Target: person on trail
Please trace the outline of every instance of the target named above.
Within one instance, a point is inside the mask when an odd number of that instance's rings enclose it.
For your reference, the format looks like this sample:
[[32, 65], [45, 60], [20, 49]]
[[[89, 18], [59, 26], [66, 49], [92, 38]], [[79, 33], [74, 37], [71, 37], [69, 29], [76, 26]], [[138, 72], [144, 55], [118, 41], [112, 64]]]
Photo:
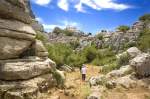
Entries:
[[86, 67], [84, 63], [81, 69], [82, 77], [82, 81], [85, 81], [86, 77]]

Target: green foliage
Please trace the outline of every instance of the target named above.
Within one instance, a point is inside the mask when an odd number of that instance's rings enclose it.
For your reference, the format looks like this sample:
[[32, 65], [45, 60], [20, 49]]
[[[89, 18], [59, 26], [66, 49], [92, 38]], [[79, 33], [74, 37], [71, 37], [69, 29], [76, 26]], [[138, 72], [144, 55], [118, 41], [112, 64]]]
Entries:
[[82, 55], [86, 58], [86, 62], [89, 63], [91, 62], [96, 58], [97, 54], [97, 50], [95, 46], [88, 46], [84, 48], [82, 52]]
[[49, 45], [46, 46], [48, 50], [49, 54], [49, 58], [50, 58], [54, 61], [56, 62], [57, 66], [60, 66], [65, 64], [67, 60], [67, 57], [71, 55], [73, 52], [70, 46], [64, 44], [58, 43], [57, 44], [53, 44]]
[[41, 40], [43, 43], [48, 41], [48, 37], [47, 39], [46, 37], [43, 33], [39, 32], [37, 32], [36, 37], [36, 39]]
[[119, 59], [117, 61], [118, 65], [117, 63], [118, 67], [119, 67], [123, 65], [127, 65], [129, 63], [130, 57], [128, 53], [123, 53], [125, 54], [120, 55]]
[[138, 19], [141, 21], [145, 21], [143, 22], [147, 21], [150, 21], [150, 14], [146, 14], [142, 16]]
[[58, 87], [63, 88], [64, 86], [65, 79], [63, 79], [59, 73], [55, 70], [53, 71], [52, 72], [53, 76], [56, 80], [57, 84]]
[[73, 32], [68, 30], [64, 30], [61, 32], [67, 36], [73, 36]]
[[85, 57], [82, 56], [78, 53], [79, 54], [75, 53], [77, 54], [74, 53], [70, 55], [67, 59], [67, 64], [71, 66], [75, 66], [78, 67], [82, 66], [82, 63], [83, 65], [86, 61]]
[[58, 27], [55, 27], [52, 33], [56, 33], [54, 34], [59, 35], [61, 32], [62, 34], [62, 29]]
[[148, 51], [146, 50], [150, 49], [150, 29], [146, 29], [142, 31], [140, 36], [138, 40], [138, 47], [143, 51]]
[[80, 47], [80, 45], [79, 41], [72, 41], [71, 43], [70, 41], [70, 46], [74, 49], [76, 49], [79, 45]]
[[125, 32], [129, 30], [131, 28], [128, 26], [122, 25], [117, 28], [117, 29], [123, 32]]
[[106, 74], [107, 73], [118, 68], [117, 62], [115, 61], [113, 61], [113, 62], [103, 66], [102, 71], [102, 73]]
[[96, 38], [100, 40], [103, 40], [104, 36], [103, 38], [104, 35], [101, 33], [100, 33], [96, 35]]

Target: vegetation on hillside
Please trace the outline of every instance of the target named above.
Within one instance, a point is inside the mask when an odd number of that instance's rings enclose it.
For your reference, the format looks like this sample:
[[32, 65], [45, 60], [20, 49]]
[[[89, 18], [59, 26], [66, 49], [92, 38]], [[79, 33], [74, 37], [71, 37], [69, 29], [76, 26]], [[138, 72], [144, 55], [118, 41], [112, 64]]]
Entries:
[[117, 28], [117, 29], [124, 33], [127, 32], [130, 28], [131, 27], [124, 25], [122, 25]]
[[67, 29], [62, 29], [58, 27], [55, 27], [53, 31], [51, 32], [57, 35], [62, 34], [66, 35], [67, 36], [73, 36], [73, 31], [65, 30]]
[[[104, 47], [100, 49], [96, 47], [96, 45], [92, 43], [92, 45], [89, 45], [85, 47], [81, 50], [80, 51], [76, 51], [76, 47], [77, 49], [80, 45], [79, 41], [77, 40], [78, 41], [74, 41], [67, 44], [58, 43], [52, 44], [46, 44], [46, 47], [49, 53], [49, 58], [56, 62], [58, 68], [63, 65], [66, 64], [70, 66], [77, 67], [79, 67], [86, 63], [95, 65], [99, 66], [103, 66], [103, 72], [106, 73], [114, 69], [116, 69], [120, 68], [120, 66], [128, 64], [130, 58], [126, 55], [122, 57], [118, 60], [117, 58], [116, 60], [116, 56], [113, 50], [108, 47]], [[145, 28], [141, 33], [139, 38], [138, 39], [137, 45], [141, 50], [146, 51], [149, 49], [150, 49], [150, 29]], [[65, 30], [59, 29], [61, 28], [56, 27], [53, 32], [57, 34], [63, 33], [68, 36], [72, 36], [72, 32]], [[128, 26], [122, 25], [118, 27], [118, 31], [119, 30], [125, 33], [127, 31], [130, 29]], [[148, 14], [147, 16], [147, 14], [138, 19], [144, 22], [150, 21], [150, 15]], [[44, 42], [48, 39], [40, 33], [38, 33], [36, 37], [38, 39]], [[134, 46], [136, 46], [136, 44], [130, 44], [126, 43], [128, 44], [122, 45], [125, 49]], [[100, 40], [103, 40], [103, 33], [101, 33], [95, 36]]]
[[137, 46], [143, 51], [149, 51], [150, 49], [150, 30], [146, 25], [150, 24], [150, 14], [146, 14], [142, 16], [138, 19], [141, 21], [143, 21], [146, 27], [145, 26], [144, 30], [142, 30], [138, 39], [138, 45]]

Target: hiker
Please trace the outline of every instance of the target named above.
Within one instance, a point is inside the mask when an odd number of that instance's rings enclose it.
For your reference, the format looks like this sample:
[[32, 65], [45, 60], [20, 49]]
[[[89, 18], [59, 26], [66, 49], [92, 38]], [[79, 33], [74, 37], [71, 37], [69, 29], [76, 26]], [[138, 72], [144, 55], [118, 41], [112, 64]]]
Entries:
[[86, 67], [84, 63], [81, 69], [82, 77], [82, 81], [85, 81], [86, 77]]

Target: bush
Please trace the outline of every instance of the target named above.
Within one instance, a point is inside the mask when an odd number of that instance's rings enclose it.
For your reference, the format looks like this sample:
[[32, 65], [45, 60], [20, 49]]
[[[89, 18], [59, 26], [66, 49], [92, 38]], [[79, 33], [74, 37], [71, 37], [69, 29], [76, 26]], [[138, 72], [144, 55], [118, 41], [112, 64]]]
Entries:
[[114, 62], [103, 66], [102, 71], [102, 73], [106, 74], [107, 73], [113, 70], [118, 69], [118, 66], [116, 61], [114, 61]]
[[80, 45], [79, 41], [72, 41], [71, 43], [70, 41], [70, 46], [74, 49], [76, 49], [79, 45], [80, 47]]
[[73, 32], [68, 30], [63, 30], [63, 33], [67, 36], [73, 36]]
[[146, 50], [150, 49], [150, 29], [146, 29], [142, 31], [138, 40], [138, 48], [142, 50], [143, 51], [148, 51]]
[[83, 57], [87, 58], [86, 59], [86, 62], [89, 63], [91, 62], [96, 58], [97, 54], [97, 48], [96, 50], [95, 46], [88, 46], [86, 47], [85, 47], [81, 53], [82, 53]]
[[48, 38], [46, 37], [47, 36], [40, 32], [37, 32], [36, 37], [36, 39], [40, 40], [44, 43], [48, 41]]
[[81, 64], [84, 64], [86, 61], [85, 57], [81, 56], [79, 53], [77, 54], [74, 53], [70, 55], [67, 59], [67, 64], [71, 66], [79, 67], [83, 65]]
[[58, 43], [57, 44], [53, 44], [49, 45], [46, 46], [48, 50], [49, 54], [49, 58], [50, 58], [54, 61], [56, 62], [57, 66], [61, 66], [65, 64], [66, 64], [67, 58], [69, 56], [73, 53], [73, 51], [70, 46], [64, 44]]
[[128, 53], [123, 53], [125, 54], [120, 55], [119, 59], [117, 60], [118, 66], [119, 67], [123, 65], [127, 65], [129, 63], [130, 57]]
[[138, 19], [141, 21], [145, 21], [143, 22], [147, 21], [150, 21], [150, 14], [146, 14], [142, 16]]
[[57, 70], [53, 70], [55, 71], [52, 71], [53, 76], [56, 80], [57, 84], [58, 87], [63, 88], [64, 86], [65, 79], [63, 79], [59, 73], [58, 74]]

